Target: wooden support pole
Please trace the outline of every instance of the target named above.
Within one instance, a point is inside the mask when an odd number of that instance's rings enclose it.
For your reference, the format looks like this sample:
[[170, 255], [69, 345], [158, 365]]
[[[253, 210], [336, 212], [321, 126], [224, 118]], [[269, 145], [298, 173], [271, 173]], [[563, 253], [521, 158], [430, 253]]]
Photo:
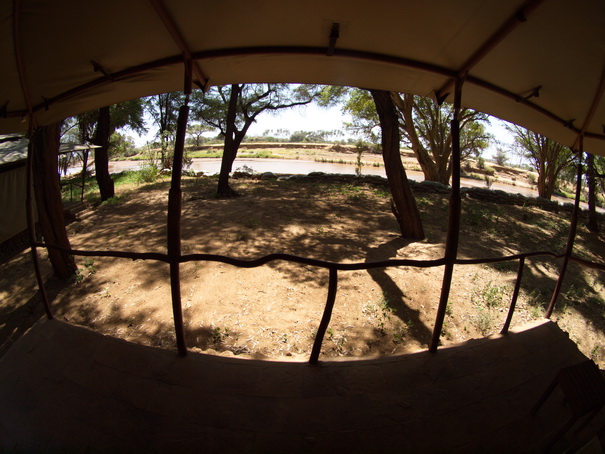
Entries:
[[545, 314], [545, 317], [549, 319], [552, 315], [559, 295], [560, 294], [570, 258], [572, 254], [576, 235], [580, 208], [580, 200], [582, 184], [583, 170], [582, 162], [583, 154], [583, 139], [580, 139], [580, 150], [578, 154], [576, 189], [573, 214], [570, 223], [570, 228], [562, 265], [560, 271], [559, 277], [549, 305]]
[[32, 198], [33, 180], [33, 144], [31, 128], [30, 129], [28, 151], [27, 155], [26, 202], [26, 211], [28, 231], [31, 255], [37, 282], [40, 293], [43, 306], [48, 319], [54, 318], [51, 308], [41, 272], [39, 261], [39, 257], [36, 245], [36, 234], [34, 218], [34, 210]]
[[521, 256], [519, 263], [517, 277], [509, 309], [508, 315], [502, 330], [501, 329], [501, 334], [507, 334], [511, 323], [519, 293], [522, 278], [524, 269], [525, 258]]
[[169, 258], [171, 289], [171, 295], [178, 353], [181, 356], [185, 356], [187, 352], [184, 331], [180, 282], [181, 240], [181, 222], [182, 200], [181, 180], [186, 131], [189, 112], [189, 96], [192, 90], [192, 67], [191, 62], [186, 60], [185, 65], [184, 81], [185, 103], [179, 110], [174, 152], [171, 183], [169, 194], [167, 224], [167, 250]]
[[171, 185], [169, 192], [167, 228], [167, 243], [168, 255], [170, 259], [170, 274], [172, 303], [177, 345], [178, 352], [180, 356], [185, 356], [187, 352], [184, 335], [184, 332], [180, 286], [181, 229], [181, 212], [182, 194], [181, 187], [182, 165], [184, 149], [185, 133], [188, 118], [189, 108], [187, 105], [180, 107], [178, 122], [173, 163]]
[[329, 324], [334, 306], [337, 289], [337, 267], [330, 267], [329, 272], [329, 282], [327, 299], [322, 318], [315, 337], [314, 343], [309, 361], [312, 365], [317, 363], [319, 357], [324, 336]]
[[437, 311], [436, 319], [431, 341], [428, 351], [435, 352], [438, 347], [445, 317], [449, 296], [453, 274], [454, 265], [457, 255], [459, 236], [461, 206], [460, 185], [460, 127], [459, 116], [461, 108], [461, 100], [463, 77], [457, 77], [455, 87], [455, 97], [453, 118], [451, 122], [452, 148], [452, 178], [451, 193], [449, 205], [448, 228], [445, 251], [445, 267], [440, 299]]

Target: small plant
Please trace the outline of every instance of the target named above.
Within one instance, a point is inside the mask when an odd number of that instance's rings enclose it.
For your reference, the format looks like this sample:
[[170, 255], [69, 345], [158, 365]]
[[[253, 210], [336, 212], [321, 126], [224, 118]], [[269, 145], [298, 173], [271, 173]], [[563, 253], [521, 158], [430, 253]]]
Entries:
[[356, 144], [356, 153], [357, 155], [355, 165], [355, 174], [358, 178], [362, 176], [362, 168], [363, 164], [361, 158], [362, 160], [362, 155], [365, 148], [365, 146], [360, 138]]
[[221, 328], [219, 327], [214, 327], [211, 332], [211, 337], [213, 345], [214, 344], [220, 344], [224, 342], [226, 338], [230, 335], [229, 330], [229, 329], [225, 327], [221, 330]]
[[482, 287], [478, 289], [474, 289], [471, 298], [472, 301], [475, 305], [490, 308], [501, 307], [504, 295], [504, 288], [493, 284], [491, 280]]
[[233, 174], [234, 177], [242, 177], [254, 175], [256, 172], [250, 167], [246, 165], [242, 165], [242, 166], [236, 169]]
[[81, 273], [79, 269], [76, 269], [76, 270], [72, 276], [68, 280], [70, 284], [79, 284], [84, 280], [84, 276]]
[[101, 203], [102, 206], [107, 206], [107, 205], [111, 206], [115, 206], [119, 205], [123, 203], [125, 199], [123, 196], [118, 195], [110, 198], [106, 200]]
[[484, 336], [491, 334], [493, 324], [494, 323], [493, 316], [490, 310], [482, 307], [477, 307], [477, 313], [473, 319], [473, 324], [478, 331]]
[[144, 163], [141, 167], [137, 173], [137, 177], [136, 179], [139, 184], [146, 183], [150, 183], [155, 182], [159, 175], [159, 171], [156, 165], [149, 163]]
[[485, 175], [484, 178], [485, 183], [488, 189], [492, 189], [491, 188], [495, 179], [487, 175]]
[[492, 308], [501, 306], [503, 301], [504, 291], [503, 287], [492, 285], [491, 281], [486, 284], [483, 290], [483, 299], [485, 303], [488, 308]]
[[590, 355], [590, 360], [597, 362], [600, 356], [599, 351], [600, 350], [599, 345], [595, 344], [592, 349]]
[[96, 268], [94, 265], [94, 259], [90, 258], [89, 258], [85, 260], [84, 265], [84, 266], [87, 270], [90, 276], [96, 273]]

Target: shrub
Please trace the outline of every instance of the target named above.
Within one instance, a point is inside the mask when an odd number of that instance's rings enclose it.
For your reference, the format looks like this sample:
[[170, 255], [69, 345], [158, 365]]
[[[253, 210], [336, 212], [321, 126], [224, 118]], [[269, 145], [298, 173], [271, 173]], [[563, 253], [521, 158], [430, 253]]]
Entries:
[[159, 174], [158, 168], [154, 165], [149, 163], [145, 163], [147, 164], [142, 165], [140, 169], [137, 173], [137, 182], [142, 183], [150, 183], [155, 182]]

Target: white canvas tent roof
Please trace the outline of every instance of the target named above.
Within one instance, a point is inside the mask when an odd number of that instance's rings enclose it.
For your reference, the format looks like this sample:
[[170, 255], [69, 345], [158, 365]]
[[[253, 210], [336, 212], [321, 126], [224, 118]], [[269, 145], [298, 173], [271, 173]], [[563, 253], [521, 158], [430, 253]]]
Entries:
[[0, 132], [13, 132], [27, 128], [28, 103], [39, 125], [126, 99], [183, 89], [184, 59], [194, 61], [194, 77], [201, 86], [249, 82], [286, 82], [335, 84], [392, 90], [439, 97], [451, 92], [451, 77], [469, 72], [463, 90], [463, 104], [540, 132], [568, 146], [575, 146], [582, 132], [586, 151], [605, 156], [605, 2], [601, 0], [464, 0], [415, 0], [407, 1], [313, 0], [302, 2], [263, 0], [259, 2], [179, 0], [113, 0], [95, 3], [73, 0], [14, 0], [0, 3]]

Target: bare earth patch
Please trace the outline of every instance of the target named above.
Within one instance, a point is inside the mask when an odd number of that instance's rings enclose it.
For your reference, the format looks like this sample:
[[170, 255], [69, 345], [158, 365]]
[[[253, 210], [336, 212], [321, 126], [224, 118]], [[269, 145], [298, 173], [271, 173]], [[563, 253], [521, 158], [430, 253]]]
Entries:
[[[440, 195], [417, 194], [428, 239], [410, 243], [400, 238], [384, 188], [338, 182], [235, 180], [234, 188], [244, 195], [234, 199], [213, 199], [216, 179], [191, 177], [184, 182], [182, 241], [183, 254], [208, 253], [251, 259], [277, 251], [331, 261], [360, 262], [397, 258], [434, 259], [443, 255], [447, 217], [447, 199]], [[245, 269], [214, 262], [185, 263], [182, 267], [182, 302], [188, 347], [211, 353], [242, 355], [246, 357], [307, 360], [327, 296], [327, 270], [279, 261], [256, 268]], [[443, 267], [426, 269], [402, 267], [364, 271], [340, 272], [335, 308], [322, 350], [322, 357], [384, 355], [426, 348], [432, 332], [442, 280]], [[51, 279], [51, 270], [42, 256], [56, 317], [129, 341], [165, 348], [175, 348], [168, 266], [160, 262], [102, 258], [78, 258], [80, 278], [65, 287]], [[82, 215], [80, 220], [68, 226], [73, 249], [165, 252], [167, 181], [152, 186], [125, 188], [117, 199]], [[468, 199], [464, 201], [459, 257], [492, 257], [536, 250], [561, 251], [567, 238], [568, 215], [548, 213], [534, 208], [494, 205]], [[442, 342], [446, 344], [499, 332], [506, 317], [516, 275], [516, 263], [456, 266]], [[586, 354], [605, 367], [605, 278], [603, 274], [571, 265], [554, 318]], [[28, 254], [24, 252], [0, 266], [0, 341], [4, 349], [42, 314]], [[513, 325], [542, 317], [555, 285], [560, 262], [538, 258], [528, 263]], [[594, 237], [581, 226], [575, 252], [578, 256], [604, 262], [603, 237]]]

